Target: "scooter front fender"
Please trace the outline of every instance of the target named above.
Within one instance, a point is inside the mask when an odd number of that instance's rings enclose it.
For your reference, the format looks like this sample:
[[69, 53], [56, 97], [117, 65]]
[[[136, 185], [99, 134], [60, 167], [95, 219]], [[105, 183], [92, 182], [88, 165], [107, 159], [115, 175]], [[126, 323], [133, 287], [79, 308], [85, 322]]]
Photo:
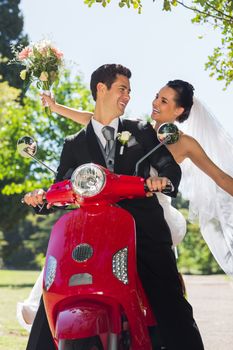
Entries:
[[85, 305], [69, 308], [65, 310], [59, 311], [57, 319], [55, 333], [55, 337], [57, 340], [62, 339], [77, 339], [90, 337], [101, 334], [105, 333], [110, 332], [110, 322], [108, 312], [106, 308], [102, 305], [92, 304], [94, 305]]

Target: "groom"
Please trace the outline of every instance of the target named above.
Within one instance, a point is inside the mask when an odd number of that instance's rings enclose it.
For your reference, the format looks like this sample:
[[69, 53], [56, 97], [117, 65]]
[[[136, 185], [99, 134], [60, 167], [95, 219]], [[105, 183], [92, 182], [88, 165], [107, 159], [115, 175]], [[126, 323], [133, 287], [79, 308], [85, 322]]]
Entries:
[[[82, 129], [79, 133], [67, 138], [63, 147], [56, 182], [68, 177], [78, 165], [91, 162], [105, 166], [119, 174], [133, 175], [137, 161], [158, 144], [154, 131], [150, 124], [129, 120], [120, 120], [119, 116], [123, 115], [130, 98], [130, 81], [131, 73], [129, 69], [120, 65], [112, 64], [106, 64], [94, 71], [91, 78], [91, 91], [96, 104], [93, 117], [86, 129]], [[183, 296], [175, 259], [172, 249], [171, 234], [163, 215], [163, 210], [159, 204], [156, 196], [139, 199], [120, 201], [119, 205], [130, 212], [135, 219], [137, 234], [137, 264], [138, 272], [152, 308], [156, 317], [163, 340], [169, 350], [203, 350], [201, 338], [192, 314], [192, 308]], [[145, 178], [149, 190], [163, 190], [168, 183], [172, 184], [171, 196], [176, 196], [181, 174], [180, 169], [167, 149], [163, 145], [139, 166], [140, 175]], [[26, 350], [52, 350], [54, 347], [45, 314], [44, 307], [42, 301], [33, 325], [28, 344]], [[27, 204], [35, 207], [42, 203], [44, 190], [37, 190], [26, 195], [24, 199]], [[120, 142], [116, 140], [116, 134], [127, 130], [134, 140], [133, 145], [124, 146], [122, 154]], [[149, 177], [150, 165], [158, 171], [158, 177]], [[104, 150], [106, 145], [109, 150]]]

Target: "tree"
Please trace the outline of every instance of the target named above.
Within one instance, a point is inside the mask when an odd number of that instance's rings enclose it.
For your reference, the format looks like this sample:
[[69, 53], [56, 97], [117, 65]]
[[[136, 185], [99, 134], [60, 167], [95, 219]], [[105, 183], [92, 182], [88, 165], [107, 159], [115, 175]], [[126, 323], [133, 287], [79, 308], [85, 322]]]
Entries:
[[[171, 11], [173, 7], [181, 6], [193, 12], [194, 16], [192, 20], [193, 23], [206, 24], [210, 25], [214, 30], [217, 29], [221, 31], [221, 41], [217, 47], [213, 51], [212, 55], [208, 56], [208, 60], [205, 65], [205, 69], [210, 71], [210, 75], [211, 77], [215, 76], [217, 80], [225, 81], [225, 89], [230, 85], [233, 80], [233, 1], [213, 0], [206, 1], [200, 0], [185, 1], [167, 0], [163, 0], [163, 5], [162, 10], [167, 11]], [[118, 0], [118, 3], [121, 8], [125, 6], [129, 8], [131, 7], [135, 9], [141, 14], [143, 4], [143, 0]], [[105, 7], [112, 1], [110, 0], [84, 0], [84, 3], [91, 7], [95, 2]]]
[[0, 21], [0, 75], [3, 81], [8, 81], [10, 85], [19, 88], [23, 87], [23, 82], [20, 78], [18, 74], [22, 67], [13, 65], [8, 65], [8, 61], [12, 59], [13, 55], [11, 49], [11, 45], [22, 45], [24, 46], [28, 44], [28, 36], [23, 34], [23, 17], [19, 7], [20, 0], [0, 0], [0, 14], [1, 12]]
[[[30, 92], [30, 97], [24, 98], [23, 105], [18, 102], [14, 99], [20, 94], [20, 91], [10, 87], [7, 82], [0, 83], [0, 156], [1, 171], [0, 169], [0, 199], [1, 203], [0, 216], [0, 230], [3, 234], [2, 240], [4, 244], [2, 251], [4, 262], [16, 261], [16, 256], [19, 261], [24, 257], [28, 256], [32, 257], [32, 247], [27, 243], [33, 230], [37, 228], [37, 223], [31, 224], [31, 230], [18, 229], [19, 226], [24, 227], [23, 222], [29, 210], [27, 206], [23, 206], [20, 201], [22, 194], [33, 189], [42, 187], [46, 188], [53, 182], [53, 175], [36, 163], [29, 159], [23, 158], [16, 152], [17, 139], [27, 134], [32, 136], [38, 141], [39, 145], [38, 158], [55, 168], [56, 168], [62, 145], [64, 139], [67, 135], [72, 134], [80, 130], [81, 126], [73, 122], [54, 115], [48, 118], [41, 105], [38, 92], [35, 88], [31, 87]], [[56, 86], [56, 99], [60, 103], [85, 110], [93, 110], [92, 100], [89, 91], [84, 85], [80, 76], [71, 79], [71, 75], [69, 71], [65, 71], [59, 85]]]

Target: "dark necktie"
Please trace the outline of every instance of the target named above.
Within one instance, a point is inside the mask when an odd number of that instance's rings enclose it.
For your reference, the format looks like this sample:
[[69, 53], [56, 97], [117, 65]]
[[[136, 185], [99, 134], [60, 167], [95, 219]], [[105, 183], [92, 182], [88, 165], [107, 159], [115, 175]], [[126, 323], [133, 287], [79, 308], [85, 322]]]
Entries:
[[103, 135], [106, 140], [106, 144], [105, 151], [107, 157], [108, 157], [113, 146], [114, 142], [114, 133], [115, 129], [114, 128], [109, 126], [106, 126], [101, 129]]

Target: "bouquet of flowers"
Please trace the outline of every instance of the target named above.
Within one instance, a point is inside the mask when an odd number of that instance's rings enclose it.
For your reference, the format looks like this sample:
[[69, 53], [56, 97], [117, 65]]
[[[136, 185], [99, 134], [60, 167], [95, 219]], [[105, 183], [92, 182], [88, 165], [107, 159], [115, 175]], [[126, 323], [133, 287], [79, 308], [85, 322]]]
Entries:
[[[52, 44], [49, 40], [43, 40], [23, 48], [22, 46], [17, 49], [15, 47], [11, 47], [15, 57], [10, 63], [17, 63], [26, 67], [20, 73], [20, 77], [25, 83], [25, 89], [29, 88], [30, 84], [35, 81], [38, 88], [42, 88], [44, 90], [48, 92], [51, 88], [52, 84], [58, 79], [59, 75], [59, 71], [63, 63], [63, 53], [56, 48]], [[46, 113], [51, 114], [50, 108], [45, 107]]]

